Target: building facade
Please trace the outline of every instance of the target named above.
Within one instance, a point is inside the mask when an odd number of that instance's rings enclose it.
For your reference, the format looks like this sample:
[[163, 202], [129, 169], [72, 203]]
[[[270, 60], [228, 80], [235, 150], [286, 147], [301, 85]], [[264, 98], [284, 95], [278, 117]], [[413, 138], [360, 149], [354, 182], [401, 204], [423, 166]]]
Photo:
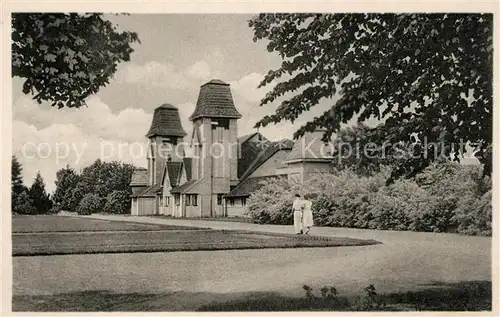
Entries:
[[147, 161], [149, 167], [136, 169], [131, 180], [132, 215], [153, 215], [157, 214], [175, 217], [233, 217], [245, 215], [246, 203], [252, 192], [260, 186], [264, 180], [274, 177], [286, 177], [304, 181], [310, 174], [330, 172], [331, 159], [321, 145], [321, 131], [307, 134], [302, 138], [294, 142], [290, 140], [270, 141], [257, 132], [238, 137], [238, 121], [243, 118], [234, 104], [229, 84], [215, 78], [201, 86], [195, 109], [189, 119], [194, 128], [191, 136], [186, 140], [186, 134], [182, 126], [177, 108], [169, 104], [165, 104], [155, 109], [151, 127], [146, 136], [149, 141]]

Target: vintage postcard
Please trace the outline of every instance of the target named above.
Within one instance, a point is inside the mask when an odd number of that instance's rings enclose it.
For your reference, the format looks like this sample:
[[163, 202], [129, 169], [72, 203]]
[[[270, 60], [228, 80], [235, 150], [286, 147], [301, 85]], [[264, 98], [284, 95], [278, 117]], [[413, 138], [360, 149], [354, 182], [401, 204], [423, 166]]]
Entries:
[[377, 313], [463, 312], [498, 315], [498, 223], [495, 216], [498, 169], [494, 163], [495, 97], [498, 92], [498, 4], [493, 2], [461, 3], [444, 2], [288, 3], [187, 2], [169, 3], [136, 1], [119, 3], [5, 2], [3, 10], [3, 156], [2, 250], [3, 314], [50, 313], [282, 312]]

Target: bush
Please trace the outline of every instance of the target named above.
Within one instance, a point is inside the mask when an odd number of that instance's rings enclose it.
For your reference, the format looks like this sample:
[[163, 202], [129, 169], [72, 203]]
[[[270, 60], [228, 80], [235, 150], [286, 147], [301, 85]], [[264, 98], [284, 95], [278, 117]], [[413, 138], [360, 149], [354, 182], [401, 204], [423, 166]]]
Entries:
[[435, 232], [454, 232], [477, 235], [491, 235], [491, 181], [480, 176], [482, 172], [477, 166], [463, 166], [457, 163], [445, 161], [431, 165], [414, 179], [405, 179], [399, 180], [388, 186], [384, 185], [389, 171], [384, 171], [368, 177], [358, 175], [351, 170], [347, 169], [330, 174], [314, 176], [303, 184], [291, 183], [284, 179], [274, 179], [266, 182], [260, 189], [253, 192], [249, 200], [249, 215], [255, 223], [289, 224], [293, 222], [291, 208], [294, 193], [298, 191], [303, 194], [310, 193], [319, 194], [313, 201], [313, 212], [315, 225], [392, 230], [405, 230]]
[[382, 177], [369, 177], [359, 176], [351, 170], [346, 169], [331, 175], [324, 175], [316, 179], [309, 180], [309, 186], [315, 189], [309, 191], [319, 193], [317, 199], [313, 201], [313, 207], [316, 219], [315, 223], [319, 225], [349, 227], [368, 228], [373, 215], [369, 209], [370, 202], [379, 189], [385, 182]]
[[49, 208], [49, 214], [57, 214], [62, 210], [59, 204], [54, 205], [50, 210]]
[[26, 214], [30, 215], [38, 213], [37, 212], [37, 211], [33, 204], [33, 200], [28, 195], [27, 191], [23, 191], [16, 197], [16, 201], [12, 203], [12, 209], [15, 214]]
[[253, 222], [263, 224], [267, 223], [276, 224], [293, 224], [293, 216], [291, 210], [291, 204], [297, 186], [283, 178], [274, 178], [272, 179], [263, 181], [262, 187], [253, 192], [248, 202], [248, 210], [247, 215], [249, 215]]
[[90, 193], [91, 194], [86, 194], [80, 202], [77, 208], [77, 213], [80, 215], [91, 215], [92, 213], [96, 213], [102, 210], [103, 203], [103, 199], [98, 196], [98, 195]]
[[458, 209], [456, 218], [459, 224], [458, 227], [458, 232], [463, 234], [474, 235], [483, 235], [492, 236], [492, 191], [490, 190], [478, 199], [472, 202], [464, 197], [464, 201]]
[[120, 191], [114, 191], [107, 196], [105, 205], [104, 206], [104, 212], [106, 213], [123, 214], [130, 213], [130, 192], [122, 190]]

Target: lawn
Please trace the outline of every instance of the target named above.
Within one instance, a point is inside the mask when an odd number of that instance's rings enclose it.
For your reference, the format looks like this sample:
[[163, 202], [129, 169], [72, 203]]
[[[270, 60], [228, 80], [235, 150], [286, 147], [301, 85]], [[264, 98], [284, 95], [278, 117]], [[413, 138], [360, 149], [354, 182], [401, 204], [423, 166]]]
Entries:
[[[107, 291], [84, 291], [61, 294], [28, 296], [22, 295], [13, 297], [13, 311], [63, 312], [84, 311], [88, 312], [163, 311], [248, 311], [394, 311], [491, 311], [492, 286], [490, 281], [475, 281], [433, 286], [414, 292], [402, 292], [383, 294], [377, 294], [362, 292], [358, 296], [328, 295], [322, 296], [318, 294], [312, 296], [292, 297], [270, 292], [259, 292], [228, 294], [176, 292], [164, 293], [115, 293]], [[189, 301], [198, 303], [192, 306], [185, 307]]]
[[65, 216], [43, 215], [35, 215], [31, 216], [26, 215], [12, 216], [12, 233], [31, 233], [54, 232], [64, 232], [107, 231], [143, 231], [166, 230], [194, 230], [199, 229], [179, 226], [173, 226], [157, 224], [150, 224], [134, 223], [122, 221], [116, 221], [100, 220], [88, 218]]
[[54, 255], [71, 254], [108, 253], [149, 252], [248, 249], [279, 248], [354, 246], [377, 244], [378, 241], [333, 237], [294, 236], [296, 235], [272, 233], [261, 233], [249, 231], [228, 231], [176, 226], [140, 224], [127, 222], [104, 221], [77, 217], [53, 216], [31, 216], [29, 217], [14, 217], [13, 222], [12, 251], [14, 256]]

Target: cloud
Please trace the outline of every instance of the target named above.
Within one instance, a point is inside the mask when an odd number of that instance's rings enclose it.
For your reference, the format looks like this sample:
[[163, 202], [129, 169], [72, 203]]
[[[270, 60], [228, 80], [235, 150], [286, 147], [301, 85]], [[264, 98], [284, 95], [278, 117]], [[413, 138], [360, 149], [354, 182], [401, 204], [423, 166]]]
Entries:
[[151, 61], [143, 64], [128, 63], [117, 71], [114, 77], [115, 80], [120, 83], [135, 84], [142, 84], [157, 87], [165, 87], [173, 89], [182, 89], [187, 87], [188, 81], [185, 75], [173, 64], [154, 61]]
[[98, 158], [108, 161], [117, 160], [141, 166], [145, 166], [145, 146], [147, 141], [145, 137], [153, 116], [140, 109], [133, 109], [127, 108], [116, 114], [111, 112], [110, 108], [97, 97], [91, 97], [88, 101], [88, 107], [77, 109], [65, 108], [61, 109], [53, 108], [45, 104], [39, 105], [29, 98], [23, 96], [14, 102], [13, 113], [14, 117], [13, 126], [13, 152], [19, 159], [23, 167], [23, 176], [26, 185], [30, 185], [37, 171], [40, 171], [45, 180], [48, 192], [56, 188], [54, 183], [56, 171], [68, 164], [76, 169], [80, 169], [90, 164]]
[[[260, 106], [260, 102], [265, 96], [275, 86], [276, 82], [272, 82], [264, 87], [257, 88], [264, 78], [264, 75], [259, 73], [250, 73], [236, 80], [230, 82], [232, 92], [236, 107], [242, 115], [242, 120], [239, 121], [238, 131], [242, 134], [247, 134], [255, 131], [254, 126], [258, 121], [268, 115], [274, 114], [281, 101], [290, 98], [292, 94], [287, 94], [271, 103]], [[303, 113], [293, 124], [289, 121], [283, 121], [277, 124], [271, 124], [258, 130], [270, 140], [278, 140], [286, 138], [291, 139], [298, 128], [330, 108], [334, 101], [323, 100], [310, 111]]]
[[207, 79], [210, 77], [211, 71], [209, 66], [207, 62], [203, 61], [198, 61], [190, 67], [187, 71], [187, 75], [192, 78], [203, 79]]
[[186, 68], [183, 69], [172, 63], [155, 61], [151, 61], [143, 64], [137, 64], [132, 62], [126, 63], [123, 67], [119, 68], [114, 77], [114, 80], [119, 83], [142, 85], [153, 87], [168, 88], [177, 90], [189, 88], [199, 84], [199, 80], [207, 80], [211, 75], [211, 69], [207, 62], [201, 60]]
[[112, 139], [104, 139], [84, 131], [73, 123], [54, 124], [40, 130], [33, 126], [21, 121], [13, 120], [13, 154], [17, 156], [23, 168], [23, 178], [26, 186], [30, 186], [37, 172], [40, 172], [45, 181], [47, 191], [52, 192], [55, 188], [56, 171], [68, 165], [72, 166], [78, 171], [100, 158], [106, 161], [117, 160], [139, 166], [145, 166], [146, 143], [144, 139], [135, 143]]
[[270, 89], [269, 87], [257, 88], [260, 83], [264, 78], [263, 74], [255, 73], [251, 73], [244, 76], [237, 80], [230, 82], [231, 88], [234, 93], [242, 97], [246, 101], [250, 103], [254, 103], [259, 104], [261, 100]]
[[78, 109], [72, 108], [64, 108], [60, 109], [52, 107], [47, 104], [39, 105], [28, 97], [23, 96], [15, 100], [13, 107], [13, 115], [14, 119], [31, 124], [39, 128], [43, 128], [56, 124], [72, 124], [89, 134], [105, 139], [115, 139], [130, 142], [134, 142], [143, 139], [151, 120], [152, 115], [146, 112], [142, 109], [137, 109], [127, 108], [116, 114], [111, 111], [110, 107], [95, 96], [90, 97], [87, 101], [87, 107], [83, 107]]
[[[152, 114], [140, 109], [127, 108], [117, 113], [113, 113], [108, 105], [100, 100], [97, 96], [90, 97], [87, 102], [88, 106], [83, 108], [77, 109], [66, 108], [58, 109], [46, 104], [39, 105], [27, 96], [23, 96], [15, 100], [13, 107], [13, 152], [19, 159], [23, 167], [23, 175], [25, 183], [28, 187], [39, 170], [45, 180], [48, 192], [55, 189], [54, 183], [56, 171], [68, 164], [78, 170], [89, 165], [98, 158], [108, 161], [117, 160], [145, 167], [146, 161], [146, 150], [147, 140], [145, 136], [151, 123]], [[185, 140], [189, 141], [192, 130], [192, 124], [188, 119], [195, 107], [195, 103], [185, 103], [177, 105], [184, 130], [188, 133]]]

